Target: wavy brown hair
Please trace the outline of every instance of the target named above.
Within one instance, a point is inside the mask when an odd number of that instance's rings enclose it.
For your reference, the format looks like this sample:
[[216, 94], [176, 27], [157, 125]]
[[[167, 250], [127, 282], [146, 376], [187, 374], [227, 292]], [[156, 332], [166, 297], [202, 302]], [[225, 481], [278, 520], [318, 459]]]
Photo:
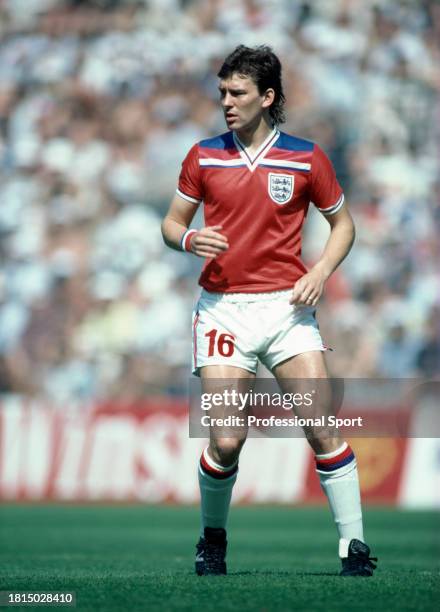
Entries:
[[261, 96], [269, 88], [273, 89], [275, 93], [275, 97], [273, 102], [269, 108], [269, 113], [272, 120], [275, 125], [285, 122], [284, 104], [285, 100], [282, 84], [281, 72], [282, 70], [280, 61], [269, 46], [263, 45], [252, 48], [240, 45], [227, 56], [217, 76], [222, 79], [231, 77], [234, 73], [251, 78], [255, 83]]

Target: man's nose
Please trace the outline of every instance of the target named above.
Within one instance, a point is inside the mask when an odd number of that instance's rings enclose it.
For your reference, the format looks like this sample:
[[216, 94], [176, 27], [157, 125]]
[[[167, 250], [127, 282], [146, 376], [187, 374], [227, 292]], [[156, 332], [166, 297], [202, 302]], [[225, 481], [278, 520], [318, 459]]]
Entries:
[[228, 93], [226, 93], [223, 98], [222, 103], [225, 108], [234, 106], [233, 105], [232, 100], [232, 96]]

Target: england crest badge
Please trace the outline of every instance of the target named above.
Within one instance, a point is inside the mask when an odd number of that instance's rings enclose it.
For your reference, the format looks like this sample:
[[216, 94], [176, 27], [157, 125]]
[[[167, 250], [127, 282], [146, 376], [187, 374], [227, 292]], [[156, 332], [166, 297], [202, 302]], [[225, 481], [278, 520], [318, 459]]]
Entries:
[[271, 198], [276, 204], [283, 205], [289, 202], [293, 196], [294, 188], [294, 175], [288, 175], [276, 173], [269, 173], [268, 178], [268, 191]]

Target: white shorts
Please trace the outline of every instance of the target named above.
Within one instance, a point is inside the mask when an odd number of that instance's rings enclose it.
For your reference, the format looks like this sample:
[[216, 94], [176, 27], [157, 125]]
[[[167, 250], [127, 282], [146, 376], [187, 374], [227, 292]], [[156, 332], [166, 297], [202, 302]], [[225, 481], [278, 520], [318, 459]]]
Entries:
[[198, 375], [202, 366], [224, 364], [241, 368], [255, 373], [257, 369], [258, 359], [270, 370], [283, 361], [296, 355], [310, 351], [325, 351], [315, 316], [316, 308], [311, 306], [292, 306], [289, 302], [292, 290], [254, 294], [238, 293], [234, 294], [210, 293], [204, 290], [193, 312], [193, 357], [192, 372]]

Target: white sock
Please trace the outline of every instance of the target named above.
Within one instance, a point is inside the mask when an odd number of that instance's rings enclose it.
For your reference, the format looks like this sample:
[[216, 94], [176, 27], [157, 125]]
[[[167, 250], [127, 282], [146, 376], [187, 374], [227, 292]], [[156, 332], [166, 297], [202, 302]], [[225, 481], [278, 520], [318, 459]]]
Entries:
[[364, 541], [363, 534], [362, 514], [360, 494], [358, 474], [355, 456], [351, 448], [345, 443], [334, 452], [316, 455], [316, 467], [320, 480], [321, 486], [327, 497], [339, 535], [339, 557], [348, 557], [348, 547], [350, 540], [354, 538]]
[[201, 536], [203, 537], [205, 527], [220, 528], [226, 528], [227, 521], [233, 487], [237, 478], [238, 466], [238, 461], [232, 465], [227, 467], [222, 466], [213, 461], [206, 449], [203, 452], [200, 460], [198, 472], [201, 498]]

